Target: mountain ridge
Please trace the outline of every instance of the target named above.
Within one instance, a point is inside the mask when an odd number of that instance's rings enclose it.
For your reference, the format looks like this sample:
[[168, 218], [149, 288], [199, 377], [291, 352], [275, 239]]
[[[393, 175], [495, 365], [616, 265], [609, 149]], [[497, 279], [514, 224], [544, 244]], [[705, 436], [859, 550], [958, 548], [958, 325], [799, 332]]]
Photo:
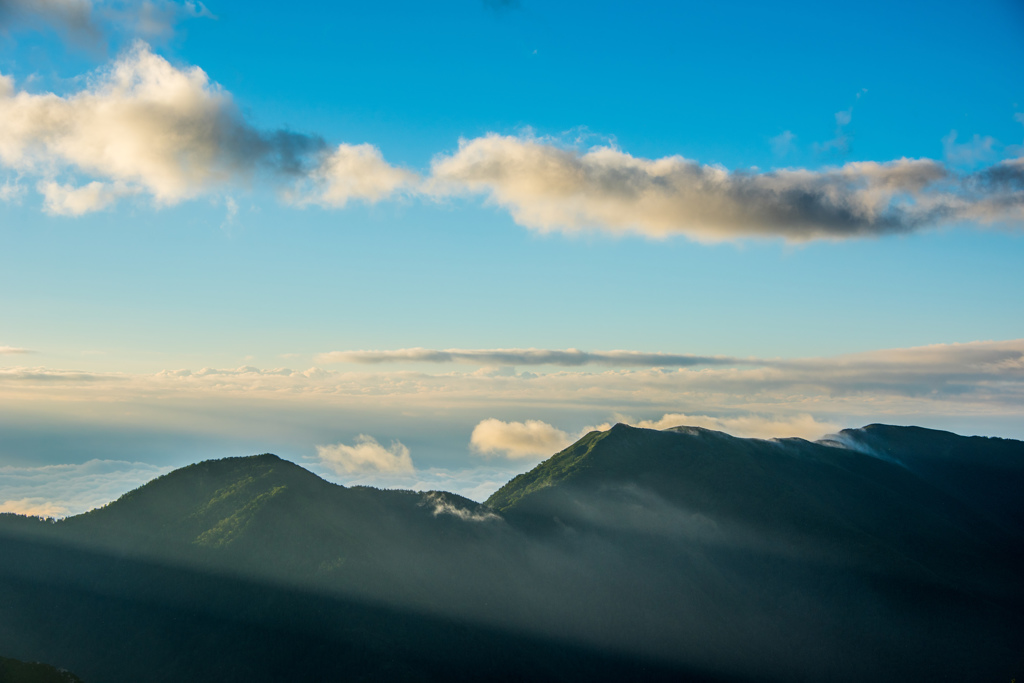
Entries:
[[[0, 515], [0, 600], [11, 609], [0, 613], [0, 633], [19, 658], [60, 662], [91, 683], [129, 683], [149, 659], [167, 668], [167, 680], [271, 682], [283, 669], [245, 664], [247, 638], [295, 663], [312, 633], [326, 658], [302, 671], [337, 670], [327, 654], [338, 647], [359, 660], [353, 671], [369, 680], [479, 680], [602, 680], [601, 669], [579, 665], [594, 652], [616, 653], [604, 681], [656, 670], [664, 680], [765, 681], [901, 681], [917, 675], [952, 681], [995, 680], [1016, 676], [1024, 639], [1021, 510], [1004, 506], [1001, 491], [1024, 488], [1024, 443], [881, 425], [840, 432], [832, 441], [742, 439], [694, 426], [654, 431], [621, 425], [590, 434], [504, 485], [484, 505], [454, 494], [340, 486], [272, 454], [205, 461], [166, 474], [99, 509], [57, 522]], [[90, 632], [97, 619], [141, 629], [140, 658], [130, 665], [91, 653], [115, 647], [116, 636]], [[212, 666], [215, 647], [194, 662], [183, 661], [173, 651], [183, 643], [224, 643], [241, 638], [220, 665]], [[58, 596], [63, 618], [59, 648], [43, 626], [48, 595]], [[535, 646], [545, 653], [535, 668], [510, 656]], [[189, 630], [172, 639], [159, 635], [187, 623]], [[465, 647], [481, 647], [482, 659], [459, 654]]]

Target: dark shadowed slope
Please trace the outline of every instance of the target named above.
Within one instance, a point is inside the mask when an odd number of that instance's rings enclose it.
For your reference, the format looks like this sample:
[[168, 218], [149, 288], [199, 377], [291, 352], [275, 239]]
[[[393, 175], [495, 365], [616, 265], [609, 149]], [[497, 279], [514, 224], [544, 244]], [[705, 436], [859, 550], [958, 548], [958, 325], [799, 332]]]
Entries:
[[[875, 426], [843, 432], [830, 441], [740, 439], [695, 427], [653, 432], [619, 425], [606, 432], [595, 432], [503, 487], [483, 506], [450, 494], [341, 488], [272, 455], [198, 463], [156, 480], [104, 508], [57, 523], [1, 515], [0, 641], [18, 644], [14, 656], [51, 661], [75, 670], [90, 683], [137, 680], [154, 661], [167, 676], [148, 680], [243, 681], [308, 680], [657, 680], [798, 681], [997, 681], [1019, 676], [1024, 659], [1024, 595], [1021, 567], [1020, 509], [999, 501], [1009, 487], [1023, 488], [1024, 443], [968, 438], [927, 430]], [[130, 632], [130, 657], [115, 647]], [[999, 481], [984, 472], [998, 465]]]
[[949, 432], [913, 427], [902, 427], [874, 424], [858, 429], [843, 430], [832, 439], [840, 445], [884, 458], [903, 465], [922, 478], [976, 511], [1001, 528], [1020, 537], [1024, 546], [1024, 508], [1021, 504], [1021, 488], [1024, 477], [1024, 458], [1021, 441], [988, 437], [964, 437]]
[[[784, 630], [792, 647], [801, 642], [807, 667], [820, 655], [821, 676], [860, 674], [894, 680], [932, 670], [943, 680], [986, 680], [1012, 673], [1024, 657], [1024, 629], [1020, 618], [1024, 604], [1024, 542], [1012, 529], [1020, 528], [1024, 507], [993, 507], [986, 492], [1024, 491], [1024, 443], [973, 438], [914, 428], [869, 426], [874, 445], [905, 457], [909, 465], [878, 457], [877, 452], [795, 439], [770, 440], [738, 439], [720, 432], [687, 427], [657, 432], [618, 425], [606, 432], [595, 432], [504, 486], [487, 501], [514, 525], [546, 537], [611, 539], [650, 566], [663, 565], [715, 606], [704, 613], [711, 624], [717, 617], [732, 623], [753, 651], [777, 629]], [[935, 472], [983, 473], [997, 461], [1000, 476], [936, 476]], [[760, 635], [746, 631], [752, 622], [766, 628]], [[787, 677], [800, 675], [780, 660]]]
[[[837, 447], [833, 441], [739, 439], [720, 432], [686, 426], [658, 432], [618, 424], [609, 431], [592, 433], [527, 473], [516, 477], [488, 499], [488, 505], [522, 524], [590, 526], [606, 524], [622, 526], [630, 519], [629, 510], [650, 512], [662, 504], [723, 526], [735, 524], [767, 539], [785, 537], [788, 542], [805, 542], [846, 555], [870, 552], [873, 565], [883, 556], [898, 564], [905, 558], [910, 564], [951, 571], [965, 581], [979, 557], [1016, 561], [1021, 544], [1009, 543], [1013, 529], [1022, 526], [1024, 507], [1005, 504], [999, 494], [1024, 487], [1024, 443], [1009, 440], [969, 438], [924, 429], [874, 426], [843, 432], [843, 441], [853, 443], [854, 435], [871, 434], [873, 449]], [[604, 519], [594, 515], [614, 509], [614, 518]], [[976, 476], [934, 475], [946, 471]], [[877, 457], [882, 449], [896, 456]]]
[[70, 672], [59, 669], [46, 664], [34, 662], [25, 662], [0, 656], [0, 683], [81, 683], [80, 679]]

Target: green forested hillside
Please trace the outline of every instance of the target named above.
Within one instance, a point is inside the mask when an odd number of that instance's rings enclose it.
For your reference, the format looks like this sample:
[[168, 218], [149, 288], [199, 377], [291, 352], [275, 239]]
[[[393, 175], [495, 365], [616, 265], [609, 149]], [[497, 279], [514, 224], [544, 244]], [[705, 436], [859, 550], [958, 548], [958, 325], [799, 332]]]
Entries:
[[1024, 488], [1024, 443], [875, 425], [841, 433], [826, 441], [738, 439], [719, 432], [685, 427], [658, 432], [619, 425], [590, 435], [504, 486], [482, 506], [457, 495], [336, 486], [272, 454], [204, 462], [170, 473], [98, 510], [57, 522], [0, 515], [0, 641], [14, 657], [61, 663], [91, 683], [149, 681], [412, 680], [587, 680], [799, 681], [1010, 680], [1024, 663], [1024, 596], [1021, 509], [1008, 504], [1008, 491]]

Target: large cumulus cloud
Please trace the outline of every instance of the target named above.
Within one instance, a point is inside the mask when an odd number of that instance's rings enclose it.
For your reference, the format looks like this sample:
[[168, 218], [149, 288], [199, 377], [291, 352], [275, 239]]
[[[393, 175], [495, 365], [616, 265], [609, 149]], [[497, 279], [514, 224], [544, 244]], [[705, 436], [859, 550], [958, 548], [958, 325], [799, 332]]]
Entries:
[[[124, 195], [149, 193], [159, 206], [203, 195], [216, 188], [248, 183], [258, 176], [269, 176], [292, 201], [341, 205], [352, 199], [378, 201], [411, 180], [411, 174], [391, 167], [372, 146], [341, 144], [331, 149], [321, 137], [284, 130], [261, 130], [248, 123], [231, 96], [198, 67], [177, 67], [153, 52], [147, 44], [139, 41], [108, 68], [96, 72], [81, 91], [65, 95], [19, 91], [12, 78], [0, 75], [0, 163], [19, 172], [40, 177], [37, 188], [44, 197], [46, 211], [73, 216], [108, 207]], [[91, 180], [77, 187], [72, 180], [83, 176]]]
[[749, 237], [782, 237], [793, 241], [902, 233], [964, 219], [993, 221], [1022, 219], [1022, 198], [1011, 188], [1017, 179], [1016, 166], [1008, 163], [969, 177], [958, 177], [936, 160], [901, 158], [886, 162], [855, 162], [820, 170], [733, 171], [676, 156], [653, 159], [637, 158], [611, 146], [597, 147], [585, 152], [533, 138], [492, 134], [462, 141], [454, 154], [437, 156], [433, 163], [433, 192], [440, 194], [470, 192], [486, 194], [490, 201], [508, 209], [518, 223], [540, 230], [634, 232], [658, 238], [680, 233], [697, 240], [712, 241]]

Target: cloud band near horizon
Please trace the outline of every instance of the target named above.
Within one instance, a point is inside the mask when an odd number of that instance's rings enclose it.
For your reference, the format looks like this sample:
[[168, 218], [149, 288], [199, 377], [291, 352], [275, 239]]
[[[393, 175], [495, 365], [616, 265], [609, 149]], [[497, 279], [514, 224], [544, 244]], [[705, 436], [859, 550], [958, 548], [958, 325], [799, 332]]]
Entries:
[[421, 348], [392, 350], [337, 351], [320, 354], [316, 357], [317, 362], [325, 364], [343, 363], [366, 364], [407, 363], [451, 363], [474, 364], [482, 366], [551, 365], [571, 367], [587, 365], [598, 365], [624, 367], [684, 367], [730, 365], [763, 365], [766, 361], [719, 356], [703, 356], [684, 354], [652, 353], [621, 350], [587, 352], [572, 348], [563, 350], [537, 349], [454, 349], [440, 350]]

